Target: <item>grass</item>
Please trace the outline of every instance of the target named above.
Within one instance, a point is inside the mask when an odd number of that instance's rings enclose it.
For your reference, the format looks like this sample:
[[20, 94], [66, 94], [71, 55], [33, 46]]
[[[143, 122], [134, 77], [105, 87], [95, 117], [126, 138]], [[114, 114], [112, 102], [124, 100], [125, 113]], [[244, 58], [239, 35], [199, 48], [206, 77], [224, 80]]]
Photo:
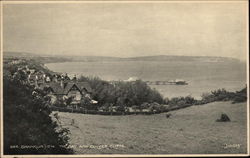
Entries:
[[[170, 112], [172, 114], [170, 118], [166, 118], [166, 113], [151, 115], [138, 115], [116, 116], [91, 115], [85, 114], [68, 113], [58, 112], [63, 125], [71, 130], [70, 139], [70, 144], [74, 146], [74, 150], [76, 154], [242, 154], [247, 153], [247, 124], [246, 103], [232, 104], [228, 102], [215, 102], [201, 106], [194, 106]], [[230, 118], [232, 122], [216, 122], [221, 113], [226, 113]], [[103, 145], [121, 145], [116, 147], [112, 146], [100, 146]], [[234, 144], [240, 144], [240, 147], [231, 147], [236, 145]], [[74, 119], [74, 125], [69, 125], [72, 123], [72, 119]], [[225, 144], [232, 146], [225, 147]]]

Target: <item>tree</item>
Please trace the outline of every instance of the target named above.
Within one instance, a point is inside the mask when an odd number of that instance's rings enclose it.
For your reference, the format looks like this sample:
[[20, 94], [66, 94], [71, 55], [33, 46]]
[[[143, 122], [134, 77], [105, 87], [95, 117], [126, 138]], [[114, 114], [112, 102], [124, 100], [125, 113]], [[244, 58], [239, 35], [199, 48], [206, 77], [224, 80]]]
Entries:
[[[65, 128], [58, 126], [57, 122], [52, 120], [50, 116], [51, 114], [49, 99], [46, 94], [39, 90], [34, 90], [31, 86], [23, 84], [20, 80], [10, 80], [10, 78], [4, 76], [3, 85], [3, 111], [4, 117], [3, 116], [4, 125], [4, 154], [68, 154], [73, 152], [67, 148], [68, 144], [68, 139], [69, 130]], [[21, 148], [22, 145], [27, 145], [32, 147], [30, 148]], [[39, 148], [33, 148], [35, 147], [41, 147]], [[17, 148], [12, 148], [14, 146]]]
[[123, 106], [130, 107], [134, 105], [140, 106], [142, 103], [146, 102], [151, 103], [156, 102], [160, 104], [164, 103], [164, 100], [162, 96], [157, 90], [153, 89], [152, 89], [144, 82], [140, 80], [138, 80], [134, 82], [128, 82], [120, 81], [111, 83], [106, 81], [104, 81], [97, 77], [88, 77], [80, 76], [79, 81], [89, 82], [87, 83], [89, 83], [93, 90], [92, 97], [93, 99], [98, 101], [98, 105], [101, 106], [106, 103], [111, 104], [115, 106]]

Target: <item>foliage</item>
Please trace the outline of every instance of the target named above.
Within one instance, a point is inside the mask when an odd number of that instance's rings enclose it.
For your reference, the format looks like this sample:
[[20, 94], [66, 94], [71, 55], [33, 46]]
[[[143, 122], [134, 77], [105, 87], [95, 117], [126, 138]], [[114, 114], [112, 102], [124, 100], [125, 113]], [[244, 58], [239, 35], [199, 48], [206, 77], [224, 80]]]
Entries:
[[223, 113], [222, 113], [220, 118], [215, 121], [218, 122], [230, 122], [231, 121], [227, 114]]
[[175, 105], [179, 106], [192, 105], [193, 105], [197, 102], [196, 101], [193, 97], [189, 96], [185, 96], [187, 97], [175, 97], [169, 100], [168, 103], [170, 106], [177, 106]]
[[89, 83], [93, 90], [93, 94], [92, 95], [93, 99], [98, 101], [98, 106], [100, 107], [104, 105], [105, 104], [109, 104], [109, 106], [118, 106], [119, 110], [123, 111], [124, 107], [130, 107], [134, 105], [138, 105], [139, 106], [145, 102], [151, 103], [156, 102], [160, 104], [164, 103], [164, 100], [160, 93], [154, 89], [152, 89], [144, 82], [140, 80], [138, 80], [134, 82], [129, 82], [119, 81], [111, 83], [106, 81], [101, 80], [100, 78], [94, 77], [87, 77], [81, 76], [79, 80], [80, 81], [85, 81]]
[[246, 87], [242, 89], [242, 90], [234, 92], [229, 92], [224, 89], [221, 89], [215, 90], [210, 93], [204, 93], [201, 100], [196, 103], [198, 104], [204, 104], [216, 101], [232, 101], [232, 103], [234, 103], [245, 102], [247, 99], [247, 87]]
[[[19, 79], [14, 79], [4, 76], [3, 85], [3, 106], [4, 120], [4, 154], [65, 154], [72, 153], [72, 150], [67, 148], [68, 144], [68, 129], [59, 127], [56, 121], [52, 121], [51, 116], [50, 118], [51, 112], [49, 102], [50, 100], [43, 91], [38, 90], [34, 90], [34, 87], [25, 84]], [[27, 145], [30, 147], [21, 149], [22, 145]], [[12, 148], [14, 146], [17, 148]]]
[[243, 102], [247, 101], [247, 87], [246, 87], [241, 90], [236, 92], [234, 98], [233, 97], [233, 102], [231, 103], [236, 103]]
[[91, 104], [91, 99], [88, 97], [84, 97], [81, 99], [80, 106], [80, 107], [85, 109], [92, 110], [97, 110], [98, 107], [94, 104]]
[[58, 97], [53, 105], [57, 107], [67, 107], [67, 104], [62, 100], [64, 99], [59, 98]]

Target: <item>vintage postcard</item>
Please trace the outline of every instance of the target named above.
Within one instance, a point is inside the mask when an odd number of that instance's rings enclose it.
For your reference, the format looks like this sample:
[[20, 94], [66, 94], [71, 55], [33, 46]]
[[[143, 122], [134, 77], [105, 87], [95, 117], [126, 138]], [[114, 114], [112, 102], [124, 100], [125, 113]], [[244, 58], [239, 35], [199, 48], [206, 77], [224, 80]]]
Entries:
[[1, 1], [1, 138], [1, 157], [126, 157], [211, 156], [249, 156], [249, 113], [248, 56], [249, 51], [248, 42], [248, 1], [219, 1], [215, 0], [211, 1], [142, 1], [108, 1], [15, 1]]

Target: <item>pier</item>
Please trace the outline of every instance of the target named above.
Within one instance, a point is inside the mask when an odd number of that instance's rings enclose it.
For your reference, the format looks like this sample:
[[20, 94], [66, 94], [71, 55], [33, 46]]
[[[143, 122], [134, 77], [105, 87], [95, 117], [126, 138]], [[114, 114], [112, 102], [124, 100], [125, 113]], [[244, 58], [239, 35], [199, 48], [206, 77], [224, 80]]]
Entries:
[[143, 81], [145, 82], [149, 85], [187, 85], [189, 84], [185, 81]]
[[[141, 80], [144, 82], [148, 85], [189, 85], [187, 84], [189, 83], [184, 80], [176, 79], [177, 80], [173, 80], [157, 81], [147, 81]], [[125, 82], [132, 82], [132, 83], [138, 80], [137, 78], [132, 80], [130, 77], [128, 80], [123, 80]], [[109, 81], [111, 83], [115, 83], [120, 81]], [[121, 79], [120, 82], [121, 81], [122, 81]]]

